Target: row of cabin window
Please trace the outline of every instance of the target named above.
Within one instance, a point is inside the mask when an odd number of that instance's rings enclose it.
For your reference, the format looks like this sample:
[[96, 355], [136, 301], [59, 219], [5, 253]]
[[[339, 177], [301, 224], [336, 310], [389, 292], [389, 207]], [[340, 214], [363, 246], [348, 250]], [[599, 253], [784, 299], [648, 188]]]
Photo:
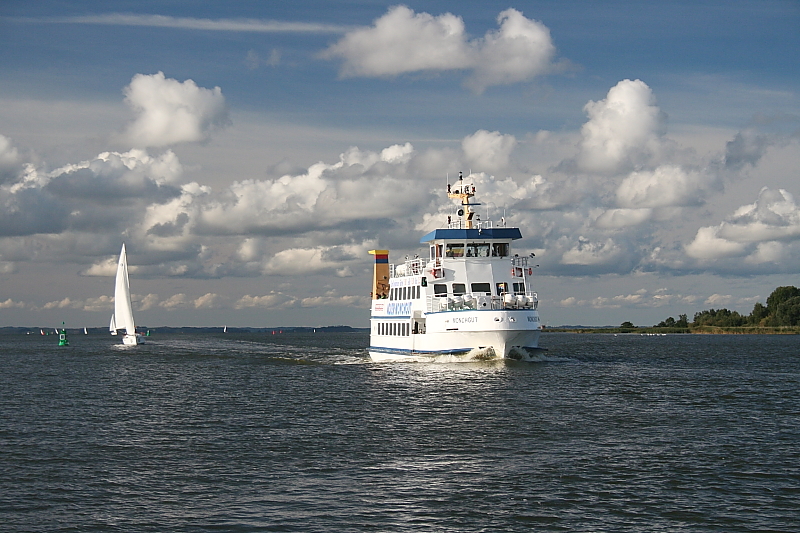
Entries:
[[409, 328], [409, 324], [405, 322], [379, 322], [377, 325], [378, 335], [397, 336], [409, 336], [410, 329]]
[[419, 285], [418, 286], [406, 287], [399, 287], [391, 288], [389, 296], [390, 300], [402, 300], [419, 299], [421, 294], [421, 289]]
[[443, 244], [437, 244], [430, 247], [431, 259], [439, 258], [443, 256], [448, 258], [463, 257], [507, 257], [509, 254], [509, 243], [465, 243], [448, 243], [443, 255]]
[[[491, 295], [491, 283], [471, 283], [471, 293], [481, 295]], [[466, 284], [460, 283], [452, 283], [452, 295], [457, 296], [463, 295], [467, 293]], [[434, 296], [445, 296], [449, 293], [447, 284], [433, 284]], [[496, 287], [497, 295], [500, 296], [509, 293], [509, 284], [506, 282], [497, 282]], [[513, 282], [513, 294], [525, 294], [525, 286], [524, 282]]]

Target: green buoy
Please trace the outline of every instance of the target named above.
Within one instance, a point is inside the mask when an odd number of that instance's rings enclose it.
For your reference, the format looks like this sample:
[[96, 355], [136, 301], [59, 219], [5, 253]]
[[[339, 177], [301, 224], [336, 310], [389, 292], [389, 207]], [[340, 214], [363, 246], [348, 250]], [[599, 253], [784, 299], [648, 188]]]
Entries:
[[65, 324], [62, 320], [62, 326], [61, 330], [59, 334], [59, 346], [69, 346], [69, 342], [67, 338], [65, 327], [64, 326]]

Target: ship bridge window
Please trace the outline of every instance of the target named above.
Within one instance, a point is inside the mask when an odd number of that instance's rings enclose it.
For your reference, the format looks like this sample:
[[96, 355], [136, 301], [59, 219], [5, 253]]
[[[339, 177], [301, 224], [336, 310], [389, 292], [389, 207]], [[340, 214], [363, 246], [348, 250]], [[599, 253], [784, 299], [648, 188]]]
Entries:
[[471, 289], [473, 294], [482, 294], [486, 295], [491, 296], [491, 287], [490, 283], [471, 283]]
[[434, 294], [437, 296], [445, 296], [447, 293], [447, 285], [445, 284], [434, 284]]
[[446, 257], [464, 257], [464, 243], [452, 243], [447, 245], [446, 252]]
[[507, 282], [500, 282], [496, 284], [497, 292], [497, 296], [501, 296], [508, 293], [509, 291], [509, 286]]
[[492, 243], [492, 257], [505, 257], [509, 255], [509, 247], [508, 243]]
[[514, 293], [516, 295], [524, 295], [525, 293], [525, 283], [523, 282], [515, 282], [513, 283]]
[[458, 296], [460, 296], [466, 294], [466, 285], [461, 283], [453, 283], [453, 295]]
[[486, 243], [468, 243], [467, 247], [466, 252], [467, 257], [489, 257], [490, 244]]
[[434, 260], [442, 257], [443, 253], [443, 248], [444, 248], [443, 244], [436, 244], [430, 246], [430, 260]]

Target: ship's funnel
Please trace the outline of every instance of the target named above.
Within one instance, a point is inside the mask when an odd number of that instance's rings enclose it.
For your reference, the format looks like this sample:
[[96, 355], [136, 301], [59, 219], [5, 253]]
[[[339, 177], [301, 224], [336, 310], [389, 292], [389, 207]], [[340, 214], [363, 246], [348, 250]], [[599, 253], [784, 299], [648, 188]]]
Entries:
[[389, 290], [389, 271], [388, 250], [371, 250], [368, 254], [375, 255], [375, 260], [373, 278], [372, 299], [381, 299], [388, 298]]

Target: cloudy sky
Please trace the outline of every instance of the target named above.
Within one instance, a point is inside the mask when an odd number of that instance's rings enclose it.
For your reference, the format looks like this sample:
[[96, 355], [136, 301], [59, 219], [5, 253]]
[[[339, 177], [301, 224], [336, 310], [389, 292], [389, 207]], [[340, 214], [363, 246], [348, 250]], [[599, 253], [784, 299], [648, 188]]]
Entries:
[[0, 4], [0, 312], [0, 326], [103, 326], [111, 315], [114, 266], [123, 241], [127, 247], [136, 321], [144, 325], [233, 326], [368, 325], [372, 248], [387, 248], [395, 260], [420, 251], [419, 237], [444, 222], [449, 207], [443, 191], [448, 175], [474, 172], [484, 219], [503, 216], [524, 233], [518, 249], [536, 252], [540, 311], [545, 324], [616, 325], [627, 319], [641, 326], [705, 309], [725, 307], [747, 314], [777, 286], [800, 284], [800, 4], [794, 0], [523, 1], [507, 4], [447, 0], [400, 4], [378, 0], [263, 2], [6, 0]]

